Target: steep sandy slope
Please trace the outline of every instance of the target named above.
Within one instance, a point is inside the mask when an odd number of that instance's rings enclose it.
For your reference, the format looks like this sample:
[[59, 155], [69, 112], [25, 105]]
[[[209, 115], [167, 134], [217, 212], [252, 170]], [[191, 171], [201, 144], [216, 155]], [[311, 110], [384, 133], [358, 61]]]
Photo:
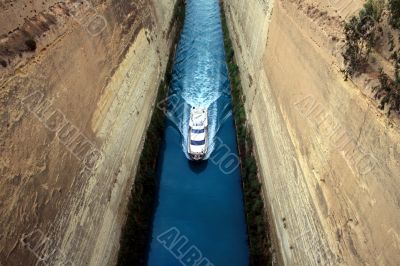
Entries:
[[400, 188], [400, 138], [398, 125], [379, 111], [376, 103], [370, 96], [365, 83], [358, 81], [358, 87], [350, 81], [345, 82], [341, 73], [342, 61], [340, 53], [343, 45], [342, 21], [361, 7], [361, 1], [327, 1], [277, 0], [273, 3], [259, 0], [245, 1], [232, 0], [224, 2], [244, 86], [250, 123], [254, 133], [266, 200], [273, 218], [274, 227], [284, 260], [289, 265], [356, 265], [363, 264], [398, 265], [400, 258], [400, 200], [398, 192]]
[[175, 0], [156, 0], [122, 1], [109, 0], [105, 1], [28, 1], [1, 1], [0, 32], [0, 122], [0, 259], [1, 265], [33, 265], [40, 261], [53, 266], [57, 261], [61, 265], [102, 265], [113, 264], [118, 248], [120, 232], [127, 200], [144, 133], [150, 116], [159, 82], [165, 70], [174, 31], [171, 22]]

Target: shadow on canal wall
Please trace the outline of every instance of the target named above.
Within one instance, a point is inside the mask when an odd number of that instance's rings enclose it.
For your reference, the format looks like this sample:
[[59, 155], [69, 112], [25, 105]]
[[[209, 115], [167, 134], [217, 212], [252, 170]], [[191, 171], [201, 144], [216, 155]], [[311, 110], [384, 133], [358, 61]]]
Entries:
[[[156, 104], [154, 108], [151, 120], [148, 129], [136, 174], [127, 211], [127, 219], [121, 235], [119, 252], [117, 265], [146, 265], [149, 245], [151, 234], [151, 226], [157, 199], [158, 187], [158, 183], [156, 170], [158, 155], [160, 150], [164, 132], [165, 124], [165, 111], [166, 106], [161, 106]], [[157, 96], [156, 103], [161, 103], [167, 97], [172, 70], [173, 62], [175, 57], [176, 47], [184, 21], [185, 13], [185, 0], [177, 0], [175, 7], [168, 34], [175, 34], [173, 45], [171, 47], [171, 51], [164, 79], [160, 83]]]
[[261, 190], [261, 183], [258, 176], [259, 172], [254, 154], [253, 145], [253, 137], [250, 129], [247, 125], [246, 118], [246, 113], [244, 105], [245, 99], [243, 94], [239, 69], [234, 56], [234, 53], [225, 15], [223, 1], [221, 1], [221, 15], [224, 38], [224, 44], [232, 95], [233, 109], [233, 114], [236, 128], [238, 148], [239, 154], [246, 215], [250, 253], [249, 263], [251, 266], [260, 265], [271, 265], [273, 262], [273, 256], [274, 252], [270, 236], [267, 212], [265, 210]]

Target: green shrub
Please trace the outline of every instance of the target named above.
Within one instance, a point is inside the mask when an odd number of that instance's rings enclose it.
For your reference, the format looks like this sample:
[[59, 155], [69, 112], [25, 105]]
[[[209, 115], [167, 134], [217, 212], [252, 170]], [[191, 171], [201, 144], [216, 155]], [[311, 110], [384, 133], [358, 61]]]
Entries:
[[385, 5], [384, 0], [367, 0], [363, 8], [360, 12], [360, 17], [362, 18], [366, 16], [372, 17], [377, 23], [381, 18], [382, 13]]
[[390, 24], [395, 28], [400, 30], [400, 0], [389, 0], [388, 2], [389, 16]]
[[345, 23], [344, 29], [345, 37], [345, 45], [344, 52], [342, 53], [345, 63], [345, 68], [343, 72], [345, 75], [345, 79], [352, 76], [357, 73], [364, 71], [367, 65], [368, 57], [372, 49], [376, 44], [379, 37], [377, 33], [378, 26], [384, 6], [382, 1], [374, 0], [368, 0], [364, 5], [363, 9], [360, 11], [358, 16], [353, 16], [349, 21]]
[[29, 51], [33, 51], [32, 52], [36, 50], [37, 46], [35, 40], [31, 39], [27, 40], [26, 39], [25, 43], [29, 50]]
[[[386, 105], [389, 105], [388, 115], [390, 115], [392, 111], [399, 113], [400, 111], [400, 83], [399, 74], [397, 74], [395, 80], [392, 80], [381, 68], [379, 76], [379, 81], [380, 85], [376, 88], [376, 92], [375, 96], [381, 100], [379, 108], [384, 109]], [[398, 73], [399, 67], [400, 62], [397, 62], [397, 67], [396, 72]]]
[[[378, 32], [382, 31], [377, 25], [380, 21], [384, 6], [384, 0], [369, 0], [364, 4], [364, 8], [360, 11], [358, 16], [353, 16], [345, 25], [344, 29], [346, 40], [344, 52], [342, 53], [345, 63], [345, 68], [343, 72], [345, 75], [345, 79], [352, 76], [357, 73], [365, 72], [370, 52], [377, 42], [378, 38]], [[380, 99], [380, 108], [383, 109], [389, 105], [388, 116], [393, 111], [400, 112], [400, 59], [398, 55], [398, 51], [394, 51], [391, 58], [394, 62], [395, 75], [393, 79], [381, 70], [379, 76], [379, 81], [380, 85], [376, 88], [376, 92], [375, 97]], [[400, 30], [400, 0], [389, 0], [388, 4], [390, 24], [394, 27]], [[393, 34], [389, 32], [388, 37], [389, 51], [393, 51], [395, 46], [393, 38]]]

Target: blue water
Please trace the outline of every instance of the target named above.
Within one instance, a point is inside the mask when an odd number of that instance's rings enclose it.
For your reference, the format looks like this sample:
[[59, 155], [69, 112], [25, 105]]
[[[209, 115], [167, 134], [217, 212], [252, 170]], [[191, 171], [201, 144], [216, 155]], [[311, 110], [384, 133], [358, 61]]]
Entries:
[[[149, 266], [177, 265], [195, 265], [202, 266], [219, 265], [223, 266], [248, 265], [248, 248], [240, 173], [238, 166], [236, 136], [231, 110], [231, 98], [223, 45], [223, 35], [221, 27], [219, 0], [188, 0], [186, 7], [186, 16], [184, 26], [178, 46], [168, 100], [168, 109], [165, 134], [158, 167], [158, 172], [160, 179], [159, 197], [153, 224], [152, 240], [149, 253]], [[209, 111], [210, 146], [206, 161], [195, 163], [188, 160], [187, 149], [188, 121], [191, 106], [207, 107]]]

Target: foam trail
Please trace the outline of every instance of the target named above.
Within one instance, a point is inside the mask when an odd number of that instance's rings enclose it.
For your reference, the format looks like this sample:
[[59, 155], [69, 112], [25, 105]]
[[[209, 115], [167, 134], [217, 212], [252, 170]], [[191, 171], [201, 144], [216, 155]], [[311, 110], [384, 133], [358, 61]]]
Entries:
[[[190, 110], [192, 106], [201, 107], [208, 108], [209, 142], [208, 152], [206, 158], [210, 156], [213, 151], [214, 145], [214, 139], [219, 129], [226, 119], [230, 116], [231, 108], [230, 103], [229, 82], [227, 77], [227, 73], [221, 28], [219, 18], [218, 0], [208, 5], [200, 4], [195, 1], [188, 1], [187, 11], [186, 15], [192, 19], [186, 20], [177, 51], [177, 57], [175, 62], [170, 91], [170, 98], [173, 97], [173, 101], [170, 101], [167, 116], [173, 123], [180, 132], [182, 137], [182, 150], [188, 159], [189, 157], [187, 153]], [[212, 19], [203, 19], [205, 15]]]

